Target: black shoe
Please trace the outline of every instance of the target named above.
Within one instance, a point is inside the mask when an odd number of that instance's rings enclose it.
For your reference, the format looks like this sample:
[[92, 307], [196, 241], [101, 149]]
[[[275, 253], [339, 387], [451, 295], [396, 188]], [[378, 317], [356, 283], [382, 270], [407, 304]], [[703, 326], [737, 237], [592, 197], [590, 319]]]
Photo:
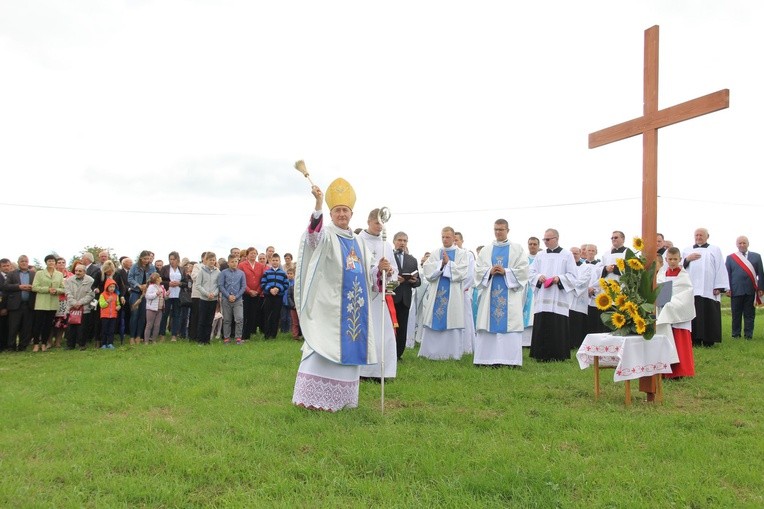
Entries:
[[742, 337], [739, 335], [732, 335], [732, 339], [739, 339]]
[[752, 336], [745, 336], [745, 339], [748, 340], [752, 340]]

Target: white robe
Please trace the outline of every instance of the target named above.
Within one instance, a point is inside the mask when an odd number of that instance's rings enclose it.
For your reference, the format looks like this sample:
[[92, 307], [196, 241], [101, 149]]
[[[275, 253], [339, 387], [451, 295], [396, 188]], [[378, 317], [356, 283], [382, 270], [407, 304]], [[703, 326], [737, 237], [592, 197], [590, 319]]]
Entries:
[[468, 273], [463, 285], [464, 305], [464, 325], [465, 323], [463, 338], [464, 354], [470, 354], [473, 352], [473, 346], [475, 335], [475, 324], [473, 314], [473, 287], [475, 283], [475, 257], [471, 251], [467, 251], [469, 258], [469, 262]]
[[[530, 347], [532, 342], [533, 322], [533, 303], [534, 289], [530, 285], [526, 285], [526, 289], [524, 295], [523, 310], [525, 327], [523, 331], [522, 340], [522, 347]], [[535, 256], [528, 255], [528, 259], [529, 267], [535, 261]]]
[[[564, 249], [558, 253], [549, 253], [545, 250], [539, 252], [529, 270], [529, 283], [535, 288], [534, 297], [534, 314], [549, 312], [568, 317], [571, 299], [570, 293], [575, 287], [577, 276], [577, 268], [572, 254]], [[562, 291], [555, 283], [546, 288], [542, 284], [540, 288], [535, 287], [541, 275], [547, 278], [558, 276], [563, 287]]]
[[[604, 253], [599, 269], [600, 269], [598, 276], [602, 278], [603, 269], [610, 265], [616, 265], [616, 259], [625, 259], [625, 251], [621, 253]], [[606, 274], [605, 279], [611, 279], [620, 280], [620, 275], [614, 271]]]
[[672, 292], [670, 301], [658, 310], [656, 322], [656, 334], [661, 334], [672, 338], [671, 327], [688, 330], [691, 330], [692, 321], [696, 315], [693, 286], [687, 270], [682, 269], [677, 276], [667, 277], [665, 271], [657, 275], [656, 282], [660, 284], [666, 281], [672, 281]]
[[[479, 289], [477, 320], [477, 332], [473, 360], [474, 364], [487, 365], [503, 364], [508, 365], [522, 365], [523, 304], [528, 277], [528, 261], [521, 244], [494, 241], [491, 247], [486, 247], [481, 251], [476, 264], [476, 277]], [[491, 276], [493, 247], [509, 244], [509, 259], [506, 264], [504, 280], [508, 288], [507, 300], [501, 306], [491, 309], [491, 278], [500, 276]], [[507, 317], [507, 327], [505, 331], [498, 333], [489, 332], [491, 313], [505, 313]]]
[[583, 263], [582, 265], [576, 266], [577, 277], [574, 286], [570, 309], [580, 313], [587, 314], [590, 299], [588, 294], [592, 273], [596, 269], [595, 265]]
[[[469, 258], [466, 250], [461, 249], [454, 245], [450, 248], [439, 248], [433, 251], [430, 257], [423, 266], [424, 275], [430, 286], [425, 296], [425, 300], [423, 304], [423, 323], [422, 342], [418, 356], [433, 359], [460, 359], [463, 353], [464, 315], [464, 301], [462, 284], [467, 277], [469, 269]], [[441, 304], [438, 300], [438, 285], [441, 278], [446, 278], [449, 282], [449, 298], [446, 304], [447, 314], [447, 329], [442, 331], [432, 330], [433, 318], [436, 306]], [[441, 270], [442, 260], [442, 253], [444, 249], [449, 250], [455, 250], [454, 257]]]
[[[397, 351], [395, 331], [388, 307], [383, 293], [375, 293], [371, 303], [372, 319], [372, 325], [375, 331], [377, 358], [380, 363], [382, 359], [382, 345], [384, 344], [384, 349], [385, 378], [395, 378], [397, 374]], [[387, 281], [398, 279], [398, 268], [394, 261], [394, 250], [392, 244], [386, 241], [383, 246], [382, 236], [373, 236], [364, 230], [358, 234], [359, 241], [363, 242], [370, 253], [373, 266], [378, 266], [380, 260], [383, 256], [391, 263], [392, 271], [386, 275]], [[381, 378], [381, 368], [378, 364], [374, 366], [360, 366], [360, 377]], [[384, 327], [384, 335], [382, 335], [382, 327]]]
[[[359, 389], [359, 366], [342, 364], [341, 355], [342, 326], [338, 317], [342, 316], [342, 280], [345, 263], [338, 237], [349, 239], [354, 237], [352, 231], [340, 229], [331, 223], [322, 223], [319, 231], [306, 231], [303, 236], [298, 256], [298, 270], [295, 281], [295, 302], [305, 340], [302, 346], [302, 357], [298, 371], [292, 401], [296, 405], [333, 411], [357, 406]], [[365, 277], [360, 283], [366, 287], [367, 295], [371, 298], [377, 289], [372, 284], [376, 277], [376, 269], [371, 267], [371, 255], [366, 251], [363, 243], [358, 241]], [[373, 364], [377, 362], [376, 348], [370, 306], [365, 305], [362, 312], [367, 313], [368, 326], [366, 363]], [[321, 217], [319, 212], [314, 212], [313, 218]]]
[[593, 264], [585, 264], [590, 267], [589, 274], [589, 278], [588, 287], [594, 289], [594, 293], [588, 296], [588, 306], [592, 307], [596, 307], [596, 297], [603, 291], [599, 284], [599, 280], [601, 277], [603, 266], [601, 262]]
[[729, 277], [725, 263], [725, 259], [718, 247], [714, 245], [710, 245], [706, 248], [699, 248], [688, 247], [682, 253], [683, 261], [690, 253], [698, 253], [702, 256], [700, 259], [690, 262], [687, 271], [690, 277], [695, 297], [699, 296], [717, 301], [721, 301], [721, 294], [714, 295], [713, 290], [718, 288], [724, 290], [729, 289]]

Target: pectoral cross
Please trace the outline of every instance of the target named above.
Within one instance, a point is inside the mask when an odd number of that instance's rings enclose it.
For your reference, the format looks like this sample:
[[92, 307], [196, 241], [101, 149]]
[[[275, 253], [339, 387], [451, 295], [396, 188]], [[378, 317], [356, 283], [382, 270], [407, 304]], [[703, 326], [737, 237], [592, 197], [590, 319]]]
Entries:
[[641, 134], [643, 135], [643, 176], [642, 199], [642, 236], [645, 246], [643, 253], [650, 264], [656, 254], [657, 228], [657, 141], [658, 129], [729, 107], [729, 89], [724, 89], [662, 110], [658, 110], [658, 63], [659, 29], [657, 25], [645, 30], [644, 63], [643, 116], [589, 134], [589, 149], [594, 148]]

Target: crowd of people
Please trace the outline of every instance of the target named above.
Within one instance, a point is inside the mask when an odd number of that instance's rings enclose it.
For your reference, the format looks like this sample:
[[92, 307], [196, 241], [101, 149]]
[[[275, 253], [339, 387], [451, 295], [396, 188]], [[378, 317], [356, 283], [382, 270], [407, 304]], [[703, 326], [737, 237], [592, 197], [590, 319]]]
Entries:
[[[133, 345], [186, 338], [207, 346], [217, 336], [225, 344], [240, 344], [259, 333], [267, 341], [283, 331], [304, 342], [292, 400], [297, 406], [332, 411], [357, 405], [359, 380], [394, 379], [406, 349], [420, 343], [418, 356], [434, 360], [458, 359], [472, 353], [475, 366], [522, 366], [524, 347], [530, 347], [529, 357], [540, 362], [569, 360], [588, 334], [609, 331], [596, 304], [604, 281], [620, 279], [619, 263], [626, 257], [625, 233], [613, 231], [610, 250], [599, 259], [595, 243], [563, 249], [557, 229], [547, 229], [541, 238], [530, 237], [525, 246], [509, 240], [509, 221], [498, 218], [493, 225], [494, 241], [472, 252], [463, 248], [463, 236], [448, 225], [441, 230], [441, 244], [418, 260], [408, 252], [408, 235], [397, 231], [391, 243], [383, 239], [383, 216], [377, 208], [369, 212], [364, 229], [350, 230], [356, 196], [350, 183], [339, 178], [330, 185], [325, 196], [320, 188], [312, 186], [315, 205], [302, 238], [298, 261], [287, 252], [282, 259], [272, 246], [264, 250], [231, 248], [226, 259], [205, 251], [196, 263], [171, 252], [165, 264], [150, 251], [142, 251], [135, 261], [125, 255], [114, 261], [109, 251], [98, 252], [98, 261], [87, 251], [69, 267], [65, 259], [52, 254], [44, 258], [45, 267], [32, 268], [26, 255], [19, 256], [16, 266], [7, 258], [0, 259], [0, 351], [44, 351], [53, 347], [114, 349], [115, 338]], [[673, 293], [657, 316], [658, 332], [675, 339], [679, 360], [668, 377], [694, 376], [693, 347], [711, 346], [722, 341], [720, 295], [731, 297], [732, 337], [753, 339], [755, 304], [761, 302], [764, 272], [760, 255], [750, 251], [746, 236], [737, 238], [737, 251], [724, 258], [719, 247], [708, 243], [709, 231], [698, 227], [692, 245], [680, 251], [658, 234], [656, 259], [661, 262], [657, 282], [672, 281]], [[329, 221], [323, 221], [323, 199], [330, 208]]]
[[270, 245], [263, 254], [253, 247], [244, 250], [232, 248], [227, 258], [218, 259], [214, 252], [203, 252], [199, 262], [182, 259], [176, 251], [169, 253], [167, 264], [157, 259], [152, 251], [142, 251], [135, 262], [130, 257], [122, 256], [115, 262], [108, 251], [100, 251], [97, 263], [92, 253], [86, 252], [69, 266], [64, 258], [53, 254], [45, 255], [43, 268], [30, 266], [28, 255], [19, 256], [16, 265], [6, 258], [0, 259], [0, 351], [24, 352], [31, 346], [33, 353], [61, 347], [86, 349], [89, 344], [101, 349], [114, 349], [115, 338], [133, 345], [162, 341], [169, 333], [171, 342], [186, 338], [207, 346], [214, 337], [220, 337], [224, 343], [242, 343], [255, 334], [261, 333], [265, 339], [274, 339], [279, 331], [290, 333], [294, 339], [302, 339], [293, 299], [295, 265], [289, 252], [283, 258]]

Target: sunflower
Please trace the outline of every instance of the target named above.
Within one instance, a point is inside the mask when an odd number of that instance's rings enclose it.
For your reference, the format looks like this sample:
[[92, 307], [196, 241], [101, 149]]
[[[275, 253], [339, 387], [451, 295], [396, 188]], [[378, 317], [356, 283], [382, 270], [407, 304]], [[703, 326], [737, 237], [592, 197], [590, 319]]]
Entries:
[[600, 278], [598, 282], [602, 290], [607, 291], [611, 288], [609, 288], [608, 280], [604, 278]]
[[644, 267], [640, 260], [639, 260], [635, 258], [632, 258], [628, 260], [628, 264], [630, 268], [636, 271], [639, 271], [644, 270]]
[[644, 243], [642, 239], [638, 237], [634, 237], [633, 240], [633, 246], [634, 250], [638, 251], [642, 251], [644, 248]]
[[620, 272], [623, 273], [625, 270], [625, 262], [623, 258], [620, 258], [616, 259], [616, 264]]
[[622, 289], [619, 281], [614, 279], [609, 279], [608, 282], [609, 286], [609, 290], [616, 295], [620, 294]]
[[619, 313], [614, 313], [611, 318], [611, 321], [614, 326], [619, 329], [625, 325], [626, 321], [626, 320], [625, 316]]
[[596, 297], [595, 301], [596, 307], [600, 310], [604, 311], [608, 309], [612, 306], [613, 302], [610, 296], [605, 293], [601, 293]]
[[624, 306], [627, 302], [627, 296], [623, 294], [619, 294], [615, 299], [615, 305], [618, 309], [623, 311], [624, 310]]
[[644, 333], [646, 329], [646, 324], [645, 320], [641, 317], [638, 316], [634, 318], [634, 321], [637, 334], [644, 334]]

